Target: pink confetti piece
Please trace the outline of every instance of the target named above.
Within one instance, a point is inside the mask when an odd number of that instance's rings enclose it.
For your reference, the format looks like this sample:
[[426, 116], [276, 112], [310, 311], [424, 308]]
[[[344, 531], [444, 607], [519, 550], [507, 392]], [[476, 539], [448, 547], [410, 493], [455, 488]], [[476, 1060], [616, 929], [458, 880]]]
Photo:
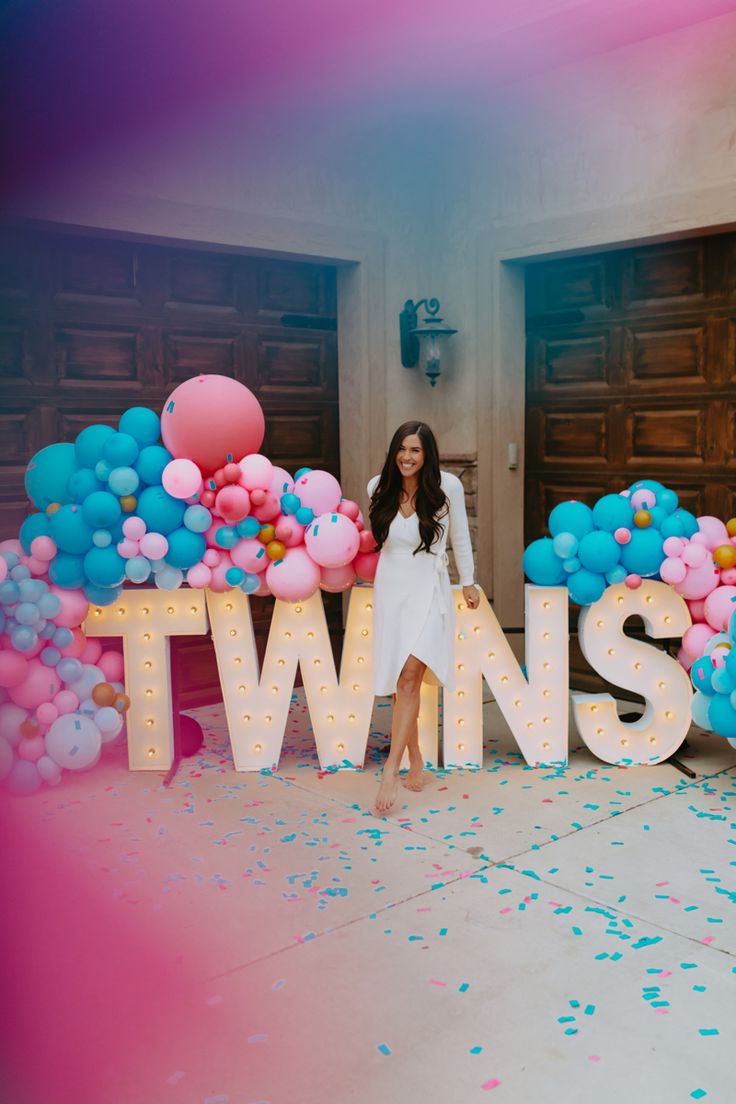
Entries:
[[700, 944], [708, 945], [714, 941], [715, 937], [713, 936], [709, 936], [704, 938], [700, 941], [702, 943]]
[[430, 979], [430, 984], [441, 987], [446, 987], [447, 983], [445, 981], [441, 981], [432, 979]]
[[589, 1061], [594, 1062], [598, 1062], [601, 1060], [599, 1055], [590, 1055], [589, 1057]]
[[500, 1085], [501, 1081], [496, 1078], [492, 1078], [482, 1084], [481, 1087], [484, 1090], [489, 1090], [494, 1089]]

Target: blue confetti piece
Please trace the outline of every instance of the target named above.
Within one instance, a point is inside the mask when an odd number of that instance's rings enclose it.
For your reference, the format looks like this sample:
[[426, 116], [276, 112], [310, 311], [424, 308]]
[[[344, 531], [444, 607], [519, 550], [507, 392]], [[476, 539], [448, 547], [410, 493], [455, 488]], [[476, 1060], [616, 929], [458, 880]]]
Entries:
[[383, 1043], [377, 1046], [377, 1050], [381, 1053], [387, 1056], [391, 1054], [391, 1051], [387, 1044]]

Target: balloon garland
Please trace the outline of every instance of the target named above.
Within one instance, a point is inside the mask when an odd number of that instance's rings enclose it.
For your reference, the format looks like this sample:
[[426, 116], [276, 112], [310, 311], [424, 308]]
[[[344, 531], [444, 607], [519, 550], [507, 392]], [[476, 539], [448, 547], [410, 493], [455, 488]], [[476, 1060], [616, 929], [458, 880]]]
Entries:
[[736, 745], [736, 650], [736, 517], [726, 523], [712, 516], [697, 517], [679, 506], [677, 493], [653, 480], [642, 480], [618, 494], [606, 494], [591, 508], [577, 500], [560, 503], [551, 511], [548, 524], [551, 536], [534, 541], [524, 551], [523, 566], [528, 579], [539, 585], [567, 585], [572, 601], [584, 607], [599, 600], [607, 586], [622, 583], [635, 590], [646, 576], [666, 582], [686, 600], [694, 624], [685, 632], [677, 659], [690, 675], [696, 692], [692, 705], [693, 720], [701, 727], [724, 736]]
[[27, 465], [25, 491], [36, 509], [21, 525], [19, 539], [0, 542], [0, 777], [9, 791], [20, 796], [59, 782], [63, 771], [91, 768], [100, 758], [101, 748], [121, 732], [129, 702], [124, 692], [122, 656], [85, 637], [81, 628], [90, 604], [106, 606], [118, 599], [124, 585], [151, 583], [166, 591], [186, 585], [220, 592], [234, 588], [291, 602], [304, 601], [319, 589], [335, 593], [349, 589], [357, 579], [372, 582], [379, 556], [357, 503], [343, 497], [339, 482], [330, 472], [303, 468], [293, 476], [259, 453], [266, 427], [258, 399], [243, 385], [227, 377], [212, 375], [188, 379], [171, 393], [160, 416], [146, 407], [126, 409], [116, 427], [97, 423], [82, 430], [73, 443], [55, 443], [39, 451]]

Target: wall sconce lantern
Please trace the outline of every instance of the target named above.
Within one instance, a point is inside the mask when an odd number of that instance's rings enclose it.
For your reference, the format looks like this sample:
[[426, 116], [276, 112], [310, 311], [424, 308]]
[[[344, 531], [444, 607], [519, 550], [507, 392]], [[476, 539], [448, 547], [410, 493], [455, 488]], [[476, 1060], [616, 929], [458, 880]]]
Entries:
[[[455, 334], [457, 330], [443, 324], [443, 320], [438, 314], [440, 303], [437, 298], [425, 299], [414, 302], [411, 298], [407, 300], [400, 314], [401, 360], [404, 367], [413, 368], [422, 359], [424, 370], [433, 388], [440, 374], [440, 341]], [[422, 306], [426, 316], [420, 321], [417, 313]]]

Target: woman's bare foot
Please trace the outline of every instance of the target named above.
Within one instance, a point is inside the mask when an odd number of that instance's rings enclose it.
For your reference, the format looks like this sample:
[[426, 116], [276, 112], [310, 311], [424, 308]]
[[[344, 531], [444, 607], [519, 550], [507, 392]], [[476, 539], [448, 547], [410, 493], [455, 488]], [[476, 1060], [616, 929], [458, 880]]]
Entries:
[[415, 764], [411, 764], [409, 770], [402, 780], [403, 786], [411, 791], [418, 792], [423, 789], [423, 764], [421, 761]]
[[384, 769], [379, 790], [375, 802], [375, 812], [381, 816], [385, 815], [392, 807], [396, 801], [398, 786], [398, 773], [388, 767], [388, 763]]

